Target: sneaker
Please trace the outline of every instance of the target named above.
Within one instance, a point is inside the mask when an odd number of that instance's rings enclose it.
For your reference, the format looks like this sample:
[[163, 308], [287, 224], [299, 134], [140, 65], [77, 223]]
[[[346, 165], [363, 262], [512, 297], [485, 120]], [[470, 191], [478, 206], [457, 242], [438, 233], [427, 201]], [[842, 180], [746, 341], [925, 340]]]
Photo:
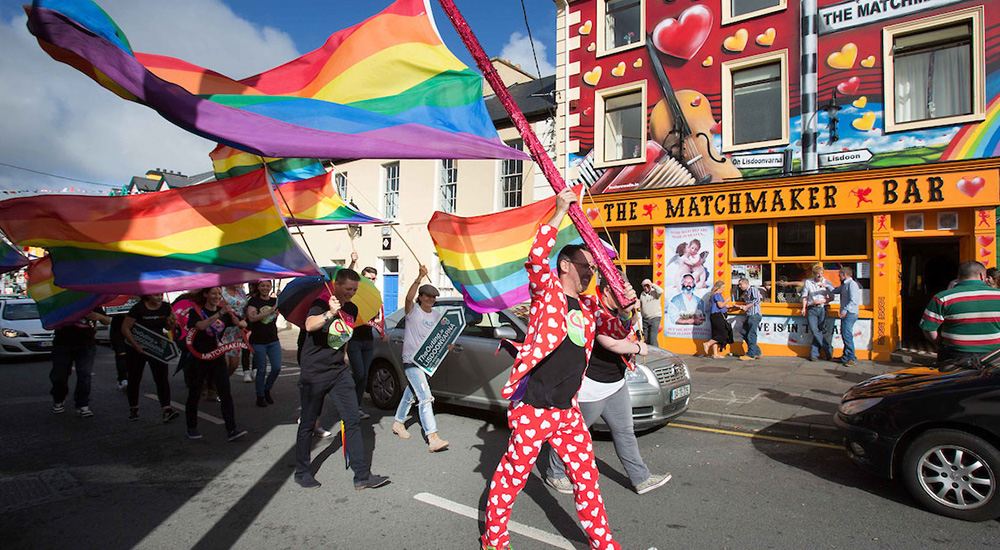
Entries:
[[573, 486], [569, 479], [564, 477], [562, 478], [558, 478], [546, 476], [544, 480], [546, 484], [555, 489], [558, 493], [570, 495], [573, 494]]
[[370, 474], [367, 480], [355, 481], [355, 489], [359, 490], [371, 488], [377, 488], [390, 483], [390, 479], [387, 477], [374, 474]]
[[64, 402], [53, 403], [52, 412], [55, 414], [61, 414], [65, 412], [65, 406]]
[[139, 419], [139, 414], [138, 409], [130, 409], [128, 417], [128, 420], [133, 421], [138, 421]]
[[228, 441], [232, 442], [237, 440], [247, 435], [249, 431], [245, 430], [234, 429], [233, 431], [229, 432], [228, 437]]
[[857, 364], [856, 361], [852, 360], [849, 360], [845, 362], [844, 361], [843, 365], [849, 367], [855, 366]]
[[317, 425], [314, 429], [314, 435], [321, 438], [327, 438], [332, 437], [333, 433]]
[[321, 483], [316, 480], [313, 476], [309, 475], [301, 478], [295, 477], [295, 482], [305, 489], [315, 489], [321, 487]]
[[412, 436], [408, 432], [406, 427], [404, 424], [397, 421], [398, 422], [394, 422], [392, 429], [393, 433], [394, 433], [402, 439], [408, 439]]
[[813, 362], [817, 361], [820, 358], [811, 356], [809, 358], [808, 356], [808, 361]]
[[243, 382], [246, 383], [251, 383], [253, 380], [251, 373], [251, 371], [247, 370], [243, 372]]
[[740, 360], [745, 361], [751, 361], [755, 359], [754, 357], [747, 355], [743, 355], [739, 357]]
[[270, 390], [265, 390], [265, 394], [264, 397], [267, 404], [274, 404], [274, 401], [271, 395], [271, 394]]
[[367, 413], [362, 409], [359, 408], [359, 418], [362, 420], [366, 420], [371, 418], [371, 415]]
[[653, 475], [644, 481], [635, 486], [635, 490], [637, 494], [641, 495], [649, 492], [664, 485], [672, 479], [672, 475], [669, 473], [661, 475]]
[[84, 418], [94, 417], [94, 414], [88, 406], [82, 406], [77, 409], [77, 413], [79, 417]]
[[440, 436], [436, 433], [432, 433], [427, 436], [428, 440], [428, 444], [429, 452], [437, 452], [442, 451], [447, 449], [449, 445], [449, 442], [440, 438]]
[[128, 385], [128, 381], [126, 380], [120, 380], [117, 385], [117, 389], [123, 392], [127, 390]]
[[189, 428], [186, 433], [188, 438], [192, 440], [199, 440], [203, 438], [199, 431], [195, 428]]
[[163, 423], [167, 423], [179, 417], [179, 412], [171, 408], [163, 411], [162, 419]]
[[256, 399], [256, 406], [261, 407], [267, 407], [267, 403], [264, 396], [257, 396]]

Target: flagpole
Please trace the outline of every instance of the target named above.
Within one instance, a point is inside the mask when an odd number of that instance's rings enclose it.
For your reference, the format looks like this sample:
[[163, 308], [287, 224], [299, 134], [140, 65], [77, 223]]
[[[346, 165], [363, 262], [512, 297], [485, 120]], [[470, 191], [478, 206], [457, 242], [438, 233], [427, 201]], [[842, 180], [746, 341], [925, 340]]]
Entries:
[[[506, 110], [525, 143], [533, 159], [539, 166], [556, 194], [566, 188], [565, 182], [494, 68], [478, 40], [452, 0], [439, 0], [439, 2], [499, 100]], [[617, 302], [624, 307], [628, 307], [634, 300], [625, 299], [624, 280], [620, 272], [616, 269], [578, 202], [570, 206], [569, 215], [590, 250], [601, 273], [608, 281]]]

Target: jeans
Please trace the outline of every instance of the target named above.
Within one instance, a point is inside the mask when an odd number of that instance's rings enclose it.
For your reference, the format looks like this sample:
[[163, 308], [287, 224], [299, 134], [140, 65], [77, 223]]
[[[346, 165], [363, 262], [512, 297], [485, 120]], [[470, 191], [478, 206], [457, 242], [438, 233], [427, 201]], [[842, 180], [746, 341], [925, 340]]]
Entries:
[[366, 389], [369, 370], [374, 357], [374, 340], [351, 340], [348, 344], [347, 351], [356, 387], [358, 403], [361, 404]]
[[655, 317], [649, 318], [643, 317], [642, 321], [642, 325], [644, 340], [648, 345], [656, 346], [660, 323], [662, 318], [660, 317]]
[[350, 465], [355, 475], [355, 482], [366, 480], [371, 476], [370, 464], [367, 460], [361, 430], [360, 418], [351, 372], [345, 367], [331, 380], [317, 383], [299, 381], [301, 405], [301, 415], [298, 427], [295, 447], [296, 465], [294, 476], [299, 481], [312, 478], [311, 467], [311, 453], [314, 427], [321, 410], [324, 397], [329, 394], [343, 422], [343, 434]]
[[[282, 352], [279, 340], [265, 344], [252, 344], [254, 369], [256, 372], [255, 384], [256, 396], [263, 397], [267, 391], [271, 390], [281, 370], [281, 356]], [[267, 375], [267, 362], [270, 361], [271, 367], [271, 371]]]
[[167, 364], [137, 351], [133, 348], [129, 347], [126, 352], [126, 362], [128, 374], [128, 386], [126, 390], [129, 406], [133, 408], [138, 408], [139, 392], [144, 369], [148, 362], [157, 390], [158, 399], [161, 407], [169, 407], [171, 402], [171, 395], [169, 381], [169, 368]]
[[76, 385], [74, 393], [74, 403], [77, 408], [89, 406], [89, 398], [91, 390], [92, 369], [96, 353], [96, 345], [78, 346], [55, 345], [52, 349], [52, 368], [50, 372], [50, 379], [52, 383], [51, 394], [55, 403], [63, 403], [69, 391], [68, 382], [74, 363], [76, 368]]
[[858, 314], [847, 312], [841, 320], [841, 334], [844, 344], [842, 356], [842, 361], [856, 361], [855, 348], [853, 330], [854, 325], [858, 318]]
[[404, 423], [412, 404], [417, 401], [420, 420], [425, 434], [429, 435], [438, 432], [432, 406], [433, 400], [425, 372], [412, 363], [404, 363], [404, 373], [409, 383], [405, 389], [395, 414], [395, 422]]
[[818, 358], [821, 351], [826, 353], [828, 359], [832, 359], [833, 355], [832, 344], [826, 340], [825, 332], [827, 317], [827, 309], [821, 306], [807, 307], [806, 315], [809, 328], [812, 338], [810, 353], [810, 358]]
[[755, 358], [762, 356], [762, 352], [757, 344], [757, 334], [761, 318], [761, 314], [747, 314], [746, 319], [741, 329], [742, 336], [747, 348], [746, 355]]
[[[204, 360], [192, 358], [189, 365], [191, 371], [189, 391], [186, 403], [185, 417], [188, 429], [195, 429], [197, 425], [198, 406], [201, 396], [202, 386], [208, 378], [212, 380], [221, 402], [221, 411], [224, 419], [227, 432], [233, 432], [236, 428], [233, 397], [230, 390], [229, 373], [224, 356], [211, 360]], [[129, 389], [133, 388], [130, 381]]]
[[[620, 389], [610, 396], [600, 401], [578, 403], [587, 428], [593, 425], [599, 418], [603, 418], [610, 429], [616, 452], [632, 484], [636, 486], [650, 478], [651, 473], [641, 458], [633, 424], [631, 401], [627, 385], [623, 385]], [[550, 449], [549, 458], [551, 477], [558, 478], [566, 478], [565, 465], [557, 453]]]

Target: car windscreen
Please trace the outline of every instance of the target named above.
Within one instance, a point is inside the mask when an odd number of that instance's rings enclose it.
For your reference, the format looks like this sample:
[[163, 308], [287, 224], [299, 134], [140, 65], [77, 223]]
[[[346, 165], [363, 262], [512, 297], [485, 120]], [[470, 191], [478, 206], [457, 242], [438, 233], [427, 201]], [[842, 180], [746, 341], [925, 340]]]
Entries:
[[39, 319], [39, 313], [36, 303], [6, 303], [3, 307], [2, 318], [8, 320], [16, 320]]

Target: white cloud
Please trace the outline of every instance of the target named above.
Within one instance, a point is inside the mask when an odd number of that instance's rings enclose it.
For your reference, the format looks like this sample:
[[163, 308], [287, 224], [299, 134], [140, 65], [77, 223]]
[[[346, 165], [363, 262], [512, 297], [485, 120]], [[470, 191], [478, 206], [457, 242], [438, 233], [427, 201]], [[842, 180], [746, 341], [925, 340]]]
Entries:
[[[150, 108], [120, 99], [69, 66], [56, 62], [43, 52], [27, 29], [24, 13], [5, 13], [0, 27], [0, 112], [5, 113], [0, 131], [0, 162], [79, 179], [123, 185], [132, 177], [153, 168], [177, 169], [188, 175], [211, 170], [208, 154], [215, 144], [172, 125]], [[172, 0], [168, 2], [126, 0], [102, 0], [101, 5], [126, 34], [134, 51], [176, 57], [238, 79], [275, 67], [299, 55], [289, 34], [241, 19], [219, 0]], [[0, 166], [0, 189], [62, 188], [79, 184]]]
[[[498, 56], [509, 61], [516, 65], [520, 65], [523, 70], [531, 74], [536, 72], [535, 58], [531, 47], [532, 41], [522, 32], [513, 32]], [[538, 60], [538, 69], [542, 74], [538, 76], [548, 76], [555, 73], [555, 68], [547, 59], [547, 48], [545, 44], [535, 38], [534, 45]]]

